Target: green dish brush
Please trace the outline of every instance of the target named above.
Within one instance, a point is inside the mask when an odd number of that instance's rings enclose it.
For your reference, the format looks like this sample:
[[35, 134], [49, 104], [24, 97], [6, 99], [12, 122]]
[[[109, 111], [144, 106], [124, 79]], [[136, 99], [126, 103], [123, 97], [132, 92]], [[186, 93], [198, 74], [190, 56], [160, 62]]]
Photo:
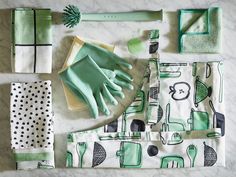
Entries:
[[63, 14], [63, 21], [65, 26], [71, 28], [72, 28], [77, 25], [80, 21], [159, 21], [157, 20], [162, 21], [163, 17], [163, 12], [162, 10], [156, 11], [141, 11], [127, 12], [123, 12], [95, 13], [81, 13], [78, 7], [77, 7], [73, 5], [69, 5], [65, 7]]

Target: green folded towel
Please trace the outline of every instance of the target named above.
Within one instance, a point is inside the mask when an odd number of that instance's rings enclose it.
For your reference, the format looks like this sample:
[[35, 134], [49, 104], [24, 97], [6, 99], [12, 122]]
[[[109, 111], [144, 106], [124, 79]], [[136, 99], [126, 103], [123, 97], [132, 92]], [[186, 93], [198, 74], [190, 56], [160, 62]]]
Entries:
[[219, 53], [221, 50], [221, 20], [222, 12], [221, 8], [215, 7], [207, 9], [184, 9], [179, 11], [179, 52], [182, 53]]

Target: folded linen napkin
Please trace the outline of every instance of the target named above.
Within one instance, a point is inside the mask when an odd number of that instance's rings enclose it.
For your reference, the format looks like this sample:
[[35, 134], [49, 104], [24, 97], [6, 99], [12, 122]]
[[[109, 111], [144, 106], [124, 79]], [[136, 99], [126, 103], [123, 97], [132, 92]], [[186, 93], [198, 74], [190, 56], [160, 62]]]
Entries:
[[51, 81], [39, 81], [32, 83], [12, 83], [11, 86], [10, 111], [11, 139], [11, 147], [15, 156], [16, 163], [17, 165], [17, 169], [51, 168], [55, 167], [54, 166], [54, 156], [53, 145], [54, 141], [53, 124], [52, 100]]
[[221, 50], [222, 30], [221, 26], [222, 16], [222, 12], [221, 8], [215, 7], [211, 7], [213, 8], [205, 9], [183, 9], [179, 11], [179, 52], [182, 53], [219, 53]]
[[52, 18], [50, 9], [39, 9], [21, 8], [17, 8], [12, 11], [12, 68], [13, 72], [28, 73], [51, 73], [52, 63]]

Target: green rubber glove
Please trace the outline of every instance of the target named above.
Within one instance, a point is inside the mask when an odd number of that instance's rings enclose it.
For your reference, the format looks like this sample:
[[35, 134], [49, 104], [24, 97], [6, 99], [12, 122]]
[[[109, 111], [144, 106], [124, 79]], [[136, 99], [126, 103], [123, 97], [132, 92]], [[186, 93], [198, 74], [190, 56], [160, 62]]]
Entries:
[[[89, 106], [91, 110], [92, 114], [95, 118], [98, 116], [98, 108], [104, 113], [109, 116], [110, 112], [104, 100], [104, 98], [111, 102], [114, 105], [118, 104], [117, 100], [113, 97], [114, 93], [121, 93], [121, 87], [112, 82], [103, 72], [91, 58], [90, 56], [86, 56], [73, 64], [63, 71], [59, 73], [60, 77], [64, 83], [68, 86], [74, 94], [78, 97], [82, 96], [84, 100]], [[114, 73], [111, 78], [115, 77]]]
[[107, 69], [115, 73], [116, 76], [113, 81], [122, 87], [124, 87], [132, 90], [133, 88], [132, 83], [131, 85], [132, 80], [133, 80], [131, 76], [122, 69], [122, 67], [130, 69], [132, 69], [132, 65], [127, 62], [127, 61], [113, 53], [99, 46], [84, 42], [83, 45], [77, 54], [75, 58], [75, 61], [79, 61], [80, 60], [86, 56], [89, 55], [100, 68]]
[[[120, 73], [119, 72], [115, 72], [111, 70], [102, 68], [101, 69], [106, 76], [113, 82], [118, 85], [124, 88], [129, 88], [127, 89], [133, 90], [133, 86], [130, 82], [131, 80], [128, 81], [120, 77], [120, 75], [116, 73]], [[124, 98], [124, 94], [123, 96], [119, 96], [122, 98]]]

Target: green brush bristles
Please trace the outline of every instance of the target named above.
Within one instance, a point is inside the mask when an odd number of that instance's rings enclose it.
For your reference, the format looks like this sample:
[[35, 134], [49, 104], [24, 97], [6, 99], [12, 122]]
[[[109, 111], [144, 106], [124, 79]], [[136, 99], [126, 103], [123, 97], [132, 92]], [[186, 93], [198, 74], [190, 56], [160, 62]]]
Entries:
[[79, 8], [73, 5], [69, 5], [65, 7], [63, 14], [63, 21], [65, 26], [71, 28], [75, 26], [80, 22], [81, 18], [81, 14]]

